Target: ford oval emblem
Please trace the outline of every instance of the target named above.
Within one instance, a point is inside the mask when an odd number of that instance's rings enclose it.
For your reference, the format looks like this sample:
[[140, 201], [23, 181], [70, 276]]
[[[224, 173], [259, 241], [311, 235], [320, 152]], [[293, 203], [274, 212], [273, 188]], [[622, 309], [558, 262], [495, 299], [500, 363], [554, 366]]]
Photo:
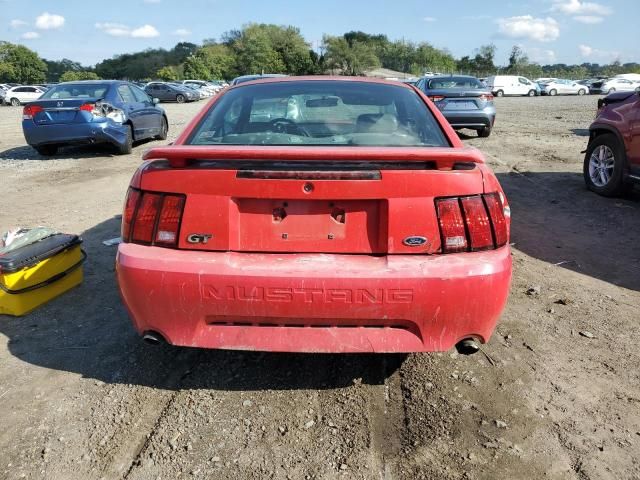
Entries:
[[403, 240], [403, 244], [410, 247], [416, 247], [425, 245], [428, 242], [427, 238], [420, 236], [411, 236], [407, 237]]

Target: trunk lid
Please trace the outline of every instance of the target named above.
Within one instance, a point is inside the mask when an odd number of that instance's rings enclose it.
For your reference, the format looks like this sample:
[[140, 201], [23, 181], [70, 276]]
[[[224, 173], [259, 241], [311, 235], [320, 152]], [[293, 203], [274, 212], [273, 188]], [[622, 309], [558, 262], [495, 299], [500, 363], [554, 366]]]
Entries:
[[145, 159], [156, 159], [147, 164], [142, 173], [139, 186], [143, 190], [186, 194], [186, 201], [180, 229], [178, 248], [196, 250], [283, 253], [405, 254], [434, 253], [440, 250], [441, 242], [434, 202], [435, 197], [483, 194], [483, 177], [478, 164], [484, 161], [476, 149], [442, 148], [349, 148], [205, 147], [175, 147], [152, 149]]
[[70, 99], [46, 100], [39, 100], [28, 103], [30, 105], [43, 107], [43, 111], [38, 112], [33, 119], [35, 123], [39, 125], [56, 124], [66, 124], [85, 123], [91, 120], [91, 113], [80, 110], [81, 106], [87, 104], [94, 104], [100, 99], [94, 98], [68, 98]]
[[444, 89], [440, 90], [428, 90], [428, 96], [437, 99], [442, 98], [434, 102], [441, 111], [470, 110], [480, 110], [486, 107], [493, 100], [487, 100], [492, 96], [491, 92], [483, 90], [459, 90]]

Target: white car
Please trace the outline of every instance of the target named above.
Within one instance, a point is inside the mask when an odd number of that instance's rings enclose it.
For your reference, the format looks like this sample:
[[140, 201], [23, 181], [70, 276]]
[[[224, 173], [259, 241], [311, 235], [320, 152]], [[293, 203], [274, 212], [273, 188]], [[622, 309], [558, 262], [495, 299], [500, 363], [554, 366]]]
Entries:
[[589, 87], [580, 84], [572, 80], [556, 79], [541, 85], [541, 94], [552, 96], [559, 95], [584, 95], [589, 93]]
[[182, 83], [188, 86], [195, 87], [200, 93], [204, 97], [208, 97], [213, 96], [216, 92], [214, 88], [204, 81], [196, 80], [184, 80]]
[[494, 96], [500, 97], [507, 95], [529, 96], [532, 97], [540, 94], [540, 89], [539, 85], [524, 77], [512, 75], [501, 75], [499, 76], [490, 76], [485, 79], [485, 83], [492, 92]]
[[612, 93], [618, 91], [637, 91], [640, 87], [640, 81], [636, 81], [625, 78], [615, 77], [604, 81], [599, 89], [601, 93], [606, 94]]
[[43, 88], [35, 86], [18, 86], [7, 90], [4, 96], [4, 103], [13, 105], [14, 106], [19, 106], [22, 104], [37, 100], [45, 91]]

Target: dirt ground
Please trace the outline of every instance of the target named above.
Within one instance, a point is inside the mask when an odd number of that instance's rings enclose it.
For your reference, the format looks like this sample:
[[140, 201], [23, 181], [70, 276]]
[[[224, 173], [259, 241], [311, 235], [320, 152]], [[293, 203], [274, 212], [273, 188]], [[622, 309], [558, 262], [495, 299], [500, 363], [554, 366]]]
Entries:
[[[165, 479], [188, 478], [243, 479], [640, 479], [640, 307], [640, 191], [622, 199], [604, 199], [585, 190], [581, 172], [588, 125], [595, 115], [596, 97], [497, 98], [498, 120], [490, 139], [463, 136], [465, 142], [483, 149], [498, 174], [512, 205], [514, 276], [509, 304], [493, 338], [478, 355], [463, 357], [454, 352], [400, 356], [295, 355], [212, 351], [147, 346], [136, 336], [118, 297], [113, 268], [116, 248], [103, 246], [100, 241], [118, 236], [122, 200], [131, 175], [145, 150], [159, 142], [137, 146], [129, 157], [113, 156], [108, 149], [70, 148], [54, 159], [45, 160], [24, 144], [20, 126], [21, 109], [0, 107], [0, 227], [46, 225], [83, 235], [89, 258], [83, 285], [25, 318], [0, 317], [0, 479]], [[203, 104], [167, 105], [172, 139]]]

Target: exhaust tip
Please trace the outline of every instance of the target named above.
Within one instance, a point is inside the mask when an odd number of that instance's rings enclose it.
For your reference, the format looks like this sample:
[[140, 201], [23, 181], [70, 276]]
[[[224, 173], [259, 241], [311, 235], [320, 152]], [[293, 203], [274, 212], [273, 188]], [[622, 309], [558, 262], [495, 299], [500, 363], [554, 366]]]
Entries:
[[166, 343], [163, 337], [159, 334], [155, 332], [146, 332], [143, 336], [143, 341], [148, 344], [153, 345], [159, 345], [165, 343]]
[[456, 344], [456, 348], [459, 354], [466, 355], [471, 355], [476, 353], [480, 350], [480, 346], [478, 342], [472, 338], [468, 338], [470, 339], [465, 339]]

